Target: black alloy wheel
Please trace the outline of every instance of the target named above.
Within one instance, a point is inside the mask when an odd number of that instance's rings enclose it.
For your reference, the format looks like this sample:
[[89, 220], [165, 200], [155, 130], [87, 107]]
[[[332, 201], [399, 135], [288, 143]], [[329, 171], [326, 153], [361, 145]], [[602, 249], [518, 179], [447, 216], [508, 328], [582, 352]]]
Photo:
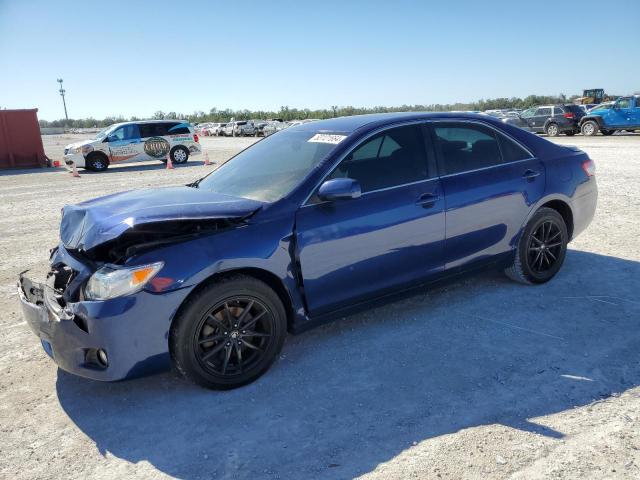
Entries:
[[221, 302], [204, 315], [194, 337], [194, 350], [203, 369], [215, 375], [226, 376], [240, 375], [246, 370], [250, 370], [260, 360], [261, 356], [266, 350], [274, 335], [274, 316], [265, 305], [255, 298], [244, 296], [239, 296]]
[[254, 381], [266, 371], [277, 357], [282, 348], [287, 332], [287, 315], [278, 294], [263, 282], [253, 277], [240, 274], [232, 274], [205, 285], [192, 294], [180, 308], [172, 325], [170, 335], [170, 350], [174, 364], [179, 372], [197, 384], [213, 389], [229, 389], [238, 387]]
[[562, 232], [558, 225], [551, 220], [547, 220], [542, 222], [529, 236], [528, 253], [527, 259], [529, 268], [537, 274], [543, 274], [552, 269], [560, 256], [563, 246]]
[[567, 226], [563, 218], [556, 210], [544, 207], [538, 210], [533, 216], [524, 229], [515, 252], [512, 265], [505, 269], [507, 276], [516, 281], [528, 284], [538, 284], [547, 282], [557, 274], [563, 263], [566, 255], [567, 245], [569, 240]]

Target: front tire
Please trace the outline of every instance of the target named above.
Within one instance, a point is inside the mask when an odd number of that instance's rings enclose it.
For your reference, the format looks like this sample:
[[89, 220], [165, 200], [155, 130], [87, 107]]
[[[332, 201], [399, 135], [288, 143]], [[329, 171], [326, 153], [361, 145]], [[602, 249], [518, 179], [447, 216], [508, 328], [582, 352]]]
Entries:
[[187, 162], [189, 157], [189, 152], [186, 148], [181, 146], [177, 146], [172, 149], [171, 153], [171, 157], [172, 163], [177, 164], [183, 164]]
[[558, 125], [555, 123], [549, 123], [545, 129], [545, 133], [550, 137], [554, 137], [558, 136], [560, 132], [559, 129]]
[[93, 152], [88, 155], [85, 161], [85, 169], [96, 172], [101, 172], [106, 171], [109, 165], [109, 161], [106, 155], [98, 152]]
[[539, 284], [544, 283], [552, 279], [560, 269], [564, 261], [568, 242], [568, 234], [567, 227], [562, 216], [556, 210], [549, 208], [541, 208], [533, 216], [525, 228], [519, 241], [512, 265], [505, 269], [505, 274], [514, 281], [527, 284]]
[[591, 120], [587, 120], [589, 121], [584, 122], [581, 127], [581, 131], [584, 136], [594, 136], [598, 133], [599, 129], [599, 125], [595, 121]]
[[277, 294], [262, 281], [245, 275], [233, 275], [212, 283], [188, 299], [181, 308], [171, 328], [170, 343], [172, 358], [177, 369], [188, 379], [206, 388], [222, 390], [236, 388], [252, 382], [264, 374], [277, 357], [282, 348], [286, 336], [287, 324], [285, 309]]

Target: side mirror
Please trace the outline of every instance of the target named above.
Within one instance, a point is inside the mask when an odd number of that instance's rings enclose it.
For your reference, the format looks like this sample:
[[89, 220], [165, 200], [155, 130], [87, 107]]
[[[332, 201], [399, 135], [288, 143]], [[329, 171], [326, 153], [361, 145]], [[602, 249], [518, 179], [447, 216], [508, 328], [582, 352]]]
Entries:
[[324, 182], [320, 187], [318, 191], [318, 197], [323, 200], [331, 201], [345, 199], [353, 199], [361, 197], [361, 188], [358, 181], [350, 178], [335, 178]]

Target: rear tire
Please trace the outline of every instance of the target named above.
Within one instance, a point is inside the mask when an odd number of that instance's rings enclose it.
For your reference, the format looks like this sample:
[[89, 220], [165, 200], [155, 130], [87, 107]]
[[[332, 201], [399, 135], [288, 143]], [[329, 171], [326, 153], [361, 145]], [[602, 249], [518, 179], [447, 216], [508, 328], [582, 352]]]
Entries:
[[581, 127], [581, 131], [584, 136], [594, 136], [598, 133], [599, 129], [599, 126], [596, 121], [590, 120], [588, 120], [583, 123]]
[[171, 156], [172, 163], [179, 164], [183, 164], [187, 162], [189, 157], [189, 151], [185, 147], [181, 146], [177, 146], [172, 149], [170, 154]]
[[87, 157], [85, 161], [85, 168], [90, 171], [101, 172], [106, 171], [109, 165], [109, 161], [106, 155], [102, 153], [98, 152], [91, 152]]
[[555, 276], [560, 269], [564, 261], [568, 242], [568, 230], [563, 218], [556, 210], [544, 207], [538, 210], [529, 221], [523, 231], [514, 256], [513, 264], [505, 270], [505, 274], [514, 281], [526, 284], [540, 284], [548, 281]]
[[236, 388], [254, 381], [266, 372], [281, 351], [287, 333], [287, 322], [285, 309], [277, 294], [263, 282], [247, 275], [232, 275], [210, 284], [189, 298], [181, 308], [171, 328], [170, 335], [170, 350], [175, 367], [188, 379], [206, 388], [222, 390]]
[[550, 123], [546, 126], [545, 131], [545, 132], [549, 137], [554, 137], [558, 136], [560, 132], [559, 129], [558, 125], [555, 123]]

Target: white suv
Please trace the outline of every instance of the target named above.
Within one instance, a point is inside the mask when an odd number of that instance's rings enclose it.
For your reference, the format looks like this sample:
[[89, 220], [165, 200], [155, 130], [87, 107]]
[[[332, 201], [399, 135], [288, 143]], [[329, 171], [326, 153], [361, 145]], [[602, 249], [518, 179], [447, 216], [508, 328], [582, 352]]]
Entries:
[[66, 146], [64, 150], [64, 158], [66, 165], [70, 167], [75, 163], [76, 166], [96, 171], [105, 171], [110, 164], [151, 160], [159, 160], [165, 162], [168, 153], [173, 163], [179, 164], [187, 162], [189, 156], [200, 154], [201, 150], [198, 137], [193, 128], [188, 122], [177, 120], [149, 120], [115, 124], [102, 130], [92, 139], [77, 142]]

